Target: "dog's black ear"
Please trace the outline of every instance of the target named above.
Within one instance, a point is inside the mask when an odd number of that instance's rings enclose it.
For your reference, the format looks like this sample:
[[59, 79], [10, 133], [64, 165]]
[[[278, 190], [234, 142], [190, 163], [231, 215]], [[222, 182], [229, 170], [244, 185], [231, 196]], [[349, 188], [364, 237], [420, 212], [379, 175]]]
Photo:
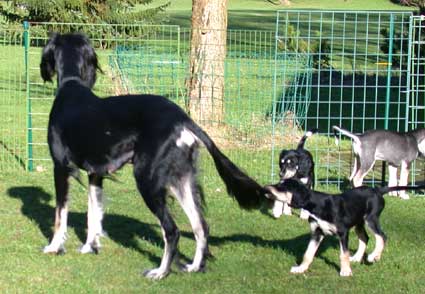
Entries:
[[49, 40], [43, 49], [42, 53], [42, 57], [40, 65], [40, 70], [41, 76], [44, 81], [48, 81], [52, 82], [52, 77], [54, 76], [55, 72], [55, 58], [54, 54], [56, 46], [55, 44], [59, 34], [55, 33], [51, 33], [50, 36]]
[[100, 67], [97, 55], [93, 47], [90, 42], [90, 41], [85, 35], [81, 35], [84, 41], [84, 45], [82, 48], [83, 62], [82, 79], [87, 82], [87, 87], [88, 85], [91, 89], [93, 87], [96, 81], [97, 73], [97, 71], [103, 73], [102, 69]]

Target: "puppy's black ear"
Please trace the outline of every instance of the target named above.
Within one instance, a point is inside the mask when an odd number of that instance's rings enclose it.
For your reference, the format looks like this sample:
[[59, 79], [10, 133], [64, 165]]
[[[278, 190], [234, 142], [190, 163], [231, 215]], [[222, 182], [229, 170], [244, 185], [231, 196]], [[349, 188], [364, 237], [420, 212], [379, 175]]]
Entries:
[[43, 49], [42, 53], [42, 57], [40, 65], [40, 71], [42, 79], [46, 82], [47, 81], [52, 81], [52, 77], [54, 76], [55, 72], [55, 58], [54, 54], [56, 46], [55, 44], [59, 34], [55, 33], [51, 33], [50, 37], [48, 42]]

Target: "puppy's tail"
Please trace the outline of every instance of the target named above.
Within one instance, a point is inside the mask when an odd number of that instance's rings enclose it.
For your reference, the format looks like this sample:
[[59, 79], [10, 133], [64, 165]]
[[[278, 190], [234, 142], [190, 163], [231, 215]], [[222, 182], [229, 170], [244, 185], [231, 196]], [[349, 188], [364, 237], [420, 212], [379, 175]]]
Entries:
[[318, 132], [318, 129], [316, 128], [312, 128], [314, 129], [311, 129], [305, 133], [305, 134], [300, 140], [298, 144], [297, 149], [304, 149], [305, 141], [306, 143], [307, 138], [311, 137], [312, 135]]
[[263, 202], [269, 201], [265, 196], [268, 191], [257, 183], [257, 182], [246, 174], [233, 163], [227, 156], [223, 154], [208, 135], [198, 126], [193, 122], [186, 126], [206, 147], [213, 159], [218, 172], [225, 184], [228, 194], [234, 197], [242, 208], [247, 209], [251, 209], [260, 208]]
[[335, 144], [338, 145], [339, 145], [339, 141], [337, 131], [344, 135], [348, 136], [349, 137], [354, 140], [357, 144], [360, 144], [360, 140], [357, 136], [350, 132], [344, 129], [340, 128], [337, 126], [333, 126], [334, 133], [335, 139]]
[[418, 186], [399, 186], [387, 187], [389, 186], [381, 187], [377, 188], [378, 190], [382, 195], [393, 191], [410, 190], [418, 190], [425, 189], [425, 185], [420, 185]]

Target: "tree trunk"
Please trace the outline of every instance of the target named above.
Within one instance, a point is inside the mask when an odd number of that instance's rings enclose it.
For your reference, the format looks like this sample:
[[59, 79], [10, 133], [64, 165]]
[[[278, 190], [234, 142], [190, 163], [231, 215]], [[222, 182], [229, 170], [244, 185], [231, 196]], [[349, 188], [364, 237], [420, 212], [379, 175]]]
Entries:
[[193, 0], [192, 5], [192, 27], [191, 40], [190, 75], [187, 81], [188, 101], [188, 111], [192, 118], [199, 123], [209, 123], [218, 124], [222, 122], [224, 117], [224, 62], [226, 54], [227, 20], [227, 0]]

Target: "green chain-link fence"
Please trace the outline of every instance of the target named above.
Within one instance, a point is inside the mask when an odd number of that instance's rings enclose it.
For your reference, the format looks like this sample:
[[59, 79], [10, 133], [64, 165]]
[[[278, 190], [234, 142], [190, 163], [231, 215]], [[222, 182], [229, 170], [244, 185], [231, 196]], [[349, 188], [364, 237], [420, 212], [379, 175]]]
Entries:
[[26, 168], [27, 156], [26, 150], [27, 146], [26, 118], [26, 76], [23, 37], [24, 31], [22, 28], [4, 27], [0, 27], [0, 171], [11, 169], [23, 170]]
[[[408, 130], [408, 76], [409, 33], [411, 17], [411, 12], [369, 11], [331, 11], [289, 10], [278, 12], [276, 27], [276, 53], [288, 57], [306, 54], [312, 58], [313, 76], [307, 86], [311, 92], [308, 110], [305, 119], [305, 129], [318, 128], [322, 134], [332, 135], [332, 125], [338, 125], [355, 133], [360, 133], [370, 129], [387, 129], [399, 131]], [[316, 172], [320, 181], [326, 183], [339, 183], [350, 176], [353, 158], [350, 139], [345, 140], [339, 148], [335, 146], [331, 137], [312, 137], [312, 145], [307, 145], [314, 152], [316, 161]], [[368, 180], [380, 179], [381, 175], [379, 163], [369, 176]], [[293, 71], [289, 67], [285, 67], [284, 72]], [[276, 84], [274, 89], [278, 89], [280, 85]]]
[[[336, 147], [330, 135], [332, 125], [336, 124], [355, 132], [361, 132], [373, 128], [385, 128], [403, 131], [423, 120], [423, 52], [423, 18], [413, 18], [407, 12], [360, 12], [289, 10], [277, 12], [276, 31], [240, 30], [228, 30], [225, 66], [224, 120], [222, 124], [202, 122], [204, 128], [228, 155], [252, 175], [264, 182], [276, 181], [278, 152], [283, 148], [294, 146], [306, 129], [318, 127], [321, 133], [308, 140], [307, 146], [313, 153], [316, 163], [316, 173], [321, 183], [330, 184], [339, 183], [350, 175], [352, 156], [350, 140], [345, 140], [341, 147]], [[39, 72], [40, 53], [48, 38], [48, 32], [80, 31], [86, 33], [92, 41], [100, 60], [104, 74], [100, 74], [94, 90], [100, 96], [116, 95], [128, 93], [153, 93], [163, 95], [184, 107], [187, 101], [186, 82], [188, 77], [190, 30], [174, 26], [114, 25], [33, 23], [26, 28], [11, 32], [1, 31], [0, 50], [5, 53], [0, 55], [0, 61], [11, 66], [1, 68], [0, 85], [1, 121], [0, 170], [24, 166], [29, 169], [43, 170], [51, 167], [46, 141], [46, 130], [48, 115], [54, 95], [55, 85], [42, 83]], [[409, 94], [409, 89], [415, 87], [415, 94]], [[204, 174], [209, 175], [208, 163]], [[195, 73], [205, 75], [215, 73]]]

